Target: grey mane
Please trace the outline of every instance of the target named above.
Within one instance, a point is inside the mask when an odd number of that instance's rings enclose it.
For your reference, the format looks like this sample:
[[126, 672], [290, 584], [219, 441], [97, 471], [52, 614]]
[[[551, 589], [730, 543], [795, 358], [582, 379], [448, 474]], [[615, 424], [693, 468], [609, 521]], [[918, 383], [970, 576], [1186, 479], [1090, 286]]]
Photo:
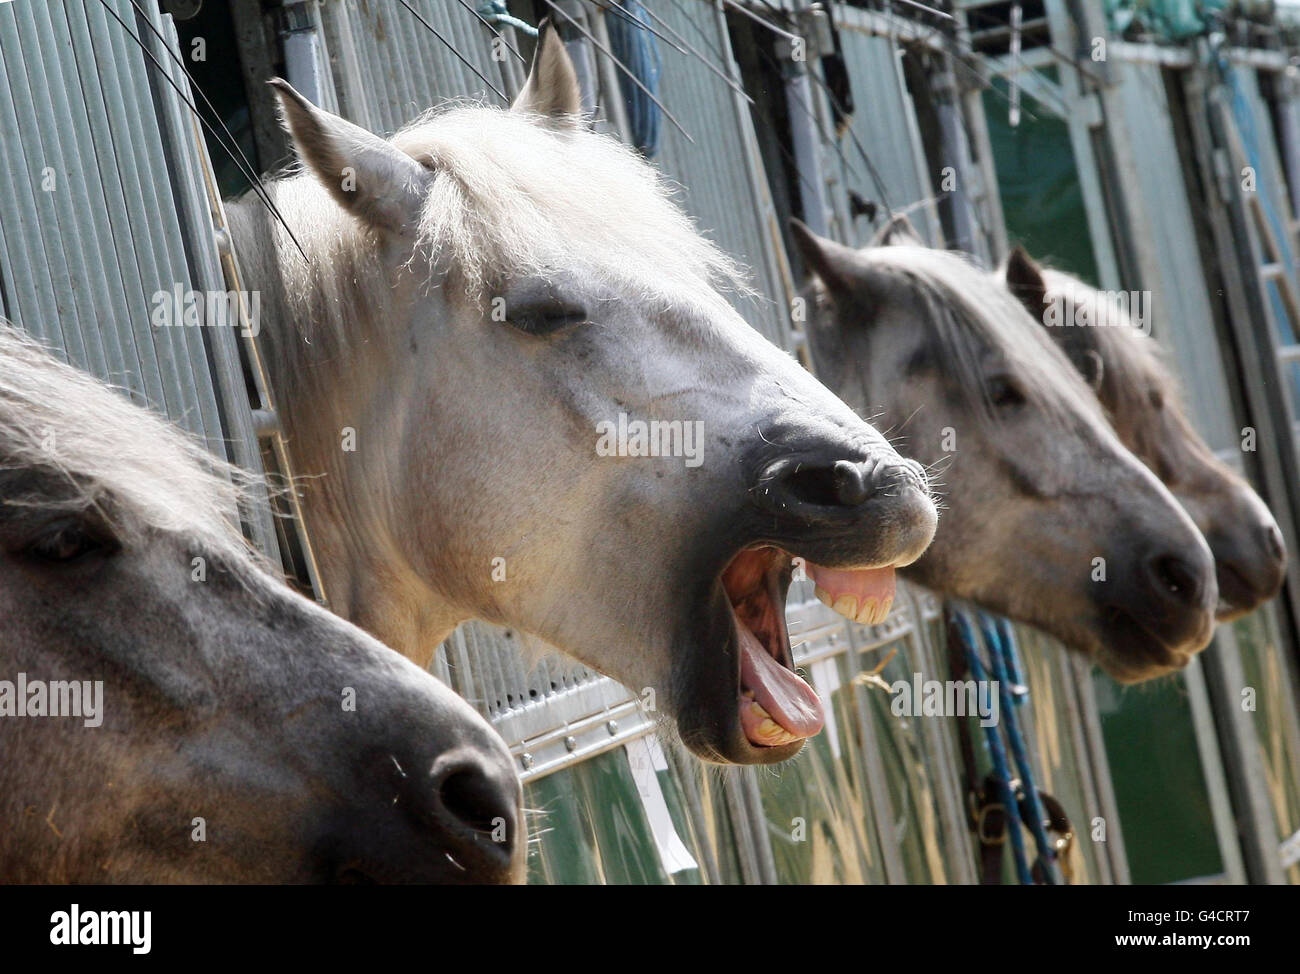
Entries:
[[863, 249], [859, 254], [865, 266], [877, 275], [878, 286], [895, 306], [910, 308], [927, 332], [926, 352], [937, 371], [953, 379], [972, 415], [983, 422], [996, 422], [996, 414], [986, 395], [984, 357], [991, 354], [1003, 360], [1018, 379], [1028, 404], [1041, 410], [1046, 419], [1064, 423], [1069, 416], [1088, 415], [1103, 419], [1096, 399], [1065, 356], [1009, 292], [988, 279], [987, 273], [963, 255], [922, 246], [896, 245]]
[[[1131, 423], [1131, 418], [1151, 416], [1154, 396], [1170, 404], [1183, 402], [1181, 385], [1162, 345], [1136, 327], [1117, 305], [1105, 317], [1113, 323], [1084, 329], [1073, 328], [1081, 342], [1098, 353], [1103, 363], [1101, 398], [1107, 405], [1111, 421], [1122, 426], [1125, 440], [1131, 444], [1135, 453], [1153, 462], [1159, 476], [1167, 480], [1173, 475], [1167, 455], [1168, 437], [1158, 423]], [[1105, 295], [1070, 274], [1044, 266], [1042, 270], [1047, 296], [1065, 296], [1076, 303], [1090, 305], [1106, 299]], [[1181, 409], [1166, 412], [1166, 418], [1184, 427], [1183, 447], [1199, 451], [1208, 459], [1212, 455], [1201, 447], [1202, 441]], [[1090, 312], [1090, 321], [1099, 317]]]
[[238, 529], [238, 504], [247, 476], [212, 456], [199, 444], [163, 419], [135, 405], [96, 380], [57, 359], [9, 323], [0, 318], [0, 517], [25, 509], [74, 512], [97, 505], [122, 533], [138, 535], [151, 529], [200, 535], [214, 549], [243, 561], [252, 557]]

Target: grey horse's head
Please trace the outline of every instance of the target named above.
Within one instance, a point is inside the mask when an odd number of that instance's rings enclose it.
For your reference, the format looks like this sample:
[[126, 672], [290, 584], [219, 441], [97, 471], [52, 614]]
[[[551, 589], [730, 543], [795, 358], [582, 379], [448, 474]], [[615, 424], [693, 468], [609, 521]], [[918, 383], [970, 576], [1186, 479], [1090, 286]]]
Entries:
[[0, 878], [23, 883], [290, 882], [500, 882], [521, 880], [524, 854], [519, 786], [506, 746], [488, 724], [448, 688], [360, 630], [289, 590], [258, 566], [231, 525], [237, 498], [231, 475], [173, 428], [87, 376], [59, 362], [0, 321], [0, 714]]
[[997, 273], [1093, 387], [1121, 441], [1163, 481], [1193, 518], [1214, 554], [1219, 594], [1218, 619], [1229, 620], [1249, 612], [1278, 593], [1285, 577], [1286, 552], [1280, 529], [1267, 506], [1245, 479], [1214, 455], [1188, 418], [1178, 382], [1155, 340], [1135, 324], [1119, 296], [1104, 294], [1070, 275], [1041, 267], [1021, 248], [1016, 248]]
[[1091, 392], [1071, 364], [1010, 294], [960, 255], [916, 245], [879, 246], [857, 251], [817, 237], [799, 224], [795, 233], [805, 259], [817, 278], [809, 337], [818, 374], [847, 401], [882, 424], [912, 456], [943, 467], [945, 511], [942, 530], [909, 575], [936, 592], [965, 598], [1048, 631], [1073, 648], [1089, 653], [1117, 679], [1133, 682], [1184, 665], [1212, 636], [1217, 590], [1209, 550], [1192, 521], [1158, 480], [1115, 438]]
[[[845, 611], [878, 613], [895, 565], [914, 560], [932, 537], [936, 517], [923, 471], [740, 317], [722, 293], [736, 281], [733, 263], [698, 233], [654, 170], [628, 148], [586, 126], [573, 67], [557, 34], [544, 27], [528, 84], [511, 110], [461, 105], [434, 111], [387, 141], [314, 106], [282, 82], [276, 88], [305, 173], [273, 182], [269, 189], [311, 259], [304, 263], [289, 239], [246, 206], [231, 207], [236, 240], [250, 283], [265, 290], [262, 332], [299, 472], [325, 475], [305, 492], [333, 602], [352, 619], [416, 659], [425, 659], [456, 623], [475, 616], [534, 635], [629, 685], [647, 705], [674, 717], [683, 740], [703, 758], [739, 764], [788, 759], [822, 724], [821, 702], [793, 670], [783, 610], [793, 555], [825, 569], [833, 598]], [[349, 429], [355, 449], [340, 448]]]

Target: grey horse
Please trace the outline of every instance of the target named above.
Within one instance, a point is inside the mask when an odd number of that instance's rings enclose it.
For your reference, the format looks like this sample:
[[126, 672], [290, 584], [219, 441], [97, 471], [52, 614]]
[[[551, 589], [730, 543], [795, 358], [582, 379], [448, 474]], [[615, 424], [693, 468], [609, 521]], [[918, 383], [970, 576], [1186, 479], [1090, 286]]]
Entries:
[[0, 881], [15, 883], [517, 882], [522, 880], [521, 790], [507, 748], [490, 726], [448, 688], [360, 630], [289, 590], [260, 566], [236, 531], [236, 476], [171, 426], [52, 356], [0, 320], [0, 805]]
[[1286, 552], [1280, 529], [1264, 502], [1242, 477], [1214, 455], [1188, 418], [1179, 385], [1156, 340], [1135, 325], [1122, 303], [1063, 272], [1040, 266], [1019, 246], [998, 271], [999, 278], [1015, 293], [1092, 385], [1121, 441], [1155, 472], [1188, 511], [1206, 539], [1214, 556], [1220, 600], [1217, 613], [1219, 620], [1235, 619], [1277, 595], [1285, 576]]
[[941, 594], [961, 597], [1049, 632], [1074, 649], [1090, 654], [1117, 680], [1133, 683], [1185, 665], [1212, 637], [1217, 589], [1210, 550], [1190, 518], [1160, 481], [1118, 441], [1092, 392], [1065, 356], [1006, 289], [961, 255], [914, 245], [872, 247], [858, 251], [818, 237], [796, 221], [795, 234], [806, 263], [816, 278], [807, 330], [818, 375], [845, 400], [902, 438], [909, 453], [929, 464], [943, 464], [948, 483], [942, 527], [929, 551], [905, 575]]

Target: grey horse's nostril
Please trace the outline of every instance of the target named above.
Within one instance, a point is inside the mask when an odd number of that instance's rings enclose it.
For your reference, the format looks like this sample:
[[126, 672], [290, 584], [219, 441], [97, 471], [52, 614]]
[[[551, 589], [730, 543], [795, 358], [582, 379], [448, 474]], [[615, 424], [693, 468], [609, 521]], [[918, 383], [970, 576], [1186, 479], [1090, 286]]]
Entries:
[[1204, 582], [1200, 574], [1179, 555], [1167, 554], [1153, 559], [1150, 564], [1150, 572], [1157, 589], [1173, 601], [1193, 606], [1199, 604], [1203, 594]]
[[1286, 555], [1285, 546], [1279, 526], [1270, 522], [1263, 527], [1265, 536], [1264, 543], [1269, 556], [1279, 563], [1285, 561]]
[[870, 495], [871, 491], [862, 469], [859, 465], [846, 460], [839, 460], [834, 465], [832, 473], [832, 482], [836, 498], [841, 505], [853, 507], [864, 503]]
[[513, 842], [517, 815], [514, 779], [508, 775], [496, 774], [477, 759], [469, 758], [454, 764], [439, 773], [433, 784], [437, 797], [431, 812], [438, 825], [453, 832], [468, 830], [486, 837], [492, 834], [504, 838], [507, 850]]

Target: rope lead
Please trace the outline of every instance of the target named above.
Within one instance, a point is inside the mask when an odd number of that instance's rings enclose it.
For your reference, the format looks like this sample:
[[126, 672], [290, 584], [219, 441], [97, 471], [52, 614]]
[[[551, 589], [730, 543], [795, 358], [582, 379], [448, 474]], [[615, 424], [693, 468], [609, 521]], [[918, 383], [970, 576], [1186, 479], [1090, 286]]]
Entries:
[[524, 21], [511, 15], [508, 10], [505, 0], [485, 0], [478, 5], [478, 13], [486, 21], [502, 24], [512, 27], [534, 38], [538, 37], [538, 30]]

